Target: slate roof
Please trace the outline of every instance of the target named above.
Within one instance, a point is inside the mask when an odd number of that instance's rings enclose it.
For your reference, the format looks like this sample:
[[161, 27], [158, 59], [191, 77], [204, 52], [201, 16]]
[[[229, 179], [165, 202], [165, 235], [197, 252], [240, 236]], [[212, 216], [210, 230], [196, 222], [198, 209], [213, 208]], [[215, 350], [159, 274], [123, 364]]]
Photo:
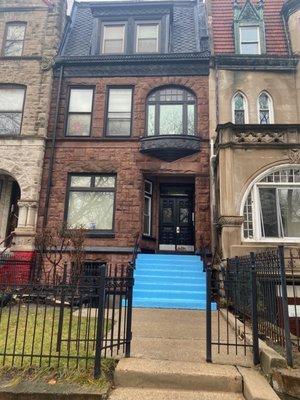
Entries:
[[[207, 23], [205, 7], [201, 0], [182, 0], [180, 1], [173, 0], [164, 2], [158, 1], [154, 1], [150, 4], [161, 6], [163, 4], [173, 7], [173, 22], [171, 22], [171, 29], [170, 54], [200, 52], [208, 50], [208, 42]], [[91, 8], [101, 7], [101, 5], [97, 6], [96, 3], [74, 3], [74, 7], [70, 17], [72, 21], [66, 34], [65, 42], [60, 55], [64, 57], [89, 56], [91, 53], [93, 37], [93, 26], [95, 18]], [[121, 11], [125, 4], [118, 3], [115, 7]], [[141, 7], [144, 2], [138, 2], [136, 6]], [[145, 1], [145, 5], [149, 6], [149, 1]]]
[[[233, 27], [233, 0], [210, 0], [211, 5], [213, 40], [214, 52], [216, 54], [224, 54], [235, 53]], [[265, 0], [264, 17], [266, 32], [266, 50], [267, 54], [272, 55], [284, 56], [288, 55], [288, 51], [281, 14], [281, 10], [285, 1], [283, 0]], [[246, 0], [237, 0], [240, 5], [244, 4]], [[257, 4], [259, 0], [253, 0], [253, 4]]]

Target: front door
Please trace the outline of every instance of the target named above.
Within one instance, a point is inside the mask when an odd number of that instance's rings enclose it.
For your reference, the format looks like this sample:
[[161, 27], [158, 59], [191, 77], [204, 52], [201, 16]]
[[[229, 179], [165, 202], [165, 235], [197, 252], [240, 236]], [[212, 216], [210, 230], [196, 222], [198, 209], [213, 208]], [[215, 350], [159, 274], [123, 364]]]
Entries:
[[159, 249], [167, 251], [194, 251], [194, 239], [193, 216], [193, 206], [191, 197], [187, 196], [163, 196], [160, 201], [160, 220]]

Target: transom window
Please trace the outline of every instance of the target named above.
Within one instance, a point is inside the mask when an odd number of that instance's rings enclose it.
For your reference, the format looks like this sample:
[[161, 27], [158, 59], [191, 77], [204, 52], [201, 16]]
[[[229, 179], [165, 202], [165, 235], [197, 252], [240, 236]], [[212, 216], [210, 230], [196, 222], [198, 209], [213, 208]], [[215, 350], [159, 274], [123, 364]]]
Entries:
[[196, 128], [196, 114], [195, 110], [196, 104], [196, 99], [194, 95], [185, 89], [174, 87], [170, 87], [155, 91], [148, 97], [147, 104], [147, 136], [158, 135], [194, 135]]
[[106, 120], [106, 136], [130, 136], [131, 132], [132, 110], [132, 100], [133, 88], [109, 88], [108, 93], [107, 122]]
[[92, 115], [93, 98], [94, 90], [91, 88], [71, 88], [70, 90], [69, 101], [68, 118], [66, 136], [88, 136], [90, 135]]
[[274, 123], [273, 110], [272, 100], [271, 99], [268, 93], [264, 92], [262, 92], [259, 97], [258, 100], [258, 109], [259, 123], [262, 124], [267, 124]]
[[116, 183], [116, 179], [115, 175], [98, 174], [84, 175], [77, 175], [75, 174], [70, 176], [68, 190], [67, 221], [68, 228], [82, 228], [94, 231], [105, 232], [112, 232], [114, 224], [115, 187]]
[[241, 93], [239, 92], [234, 95], [232, 104], [233, 110], [233, 120], [235, 124], [244, 124], [248, 122], [248, 111], [247, 102], [245, 96]]
[[102, 53], [107, 54], [119, 54], [124, 53], [125, 45], [125, 24], [114, 24], [110, 25], [103, 25], [103, 34], [102, 49]]
[[300, 165], [293, 167], [287, 167], [275, 170], [265, 176], [260, 180], [254, 184], [246, 200], [244, 207], [244, 239], [267, 240], [285, 239], [290, 240], [299, 240], [300, 236]]
[[159, 51], [159, 23], [155, 23], [149, 24], [143, 23], [136, 25], [136, 52], [141, 53], [154, 53]]
[[9, 87], [0, 87], [0, 135], [19, 135], [21, 131], [21, 127], [25, 94], [25, 88]]
[[260, 31], [258, 26], [243, 26], [241, 27], [240, 28], [240, 53], [243, 54], [259, 54], [261, 53], [260, 46], [260, 35], [259, 31]]
[[19, 23], [16, 22], [12, 23], [8, 23], [6, 26], [6, 35], [4, 44], [3, 51], [4, 56], [16, 56], [14, 57], [22, 56], [25, 36], [26, 27], [26, 23]]

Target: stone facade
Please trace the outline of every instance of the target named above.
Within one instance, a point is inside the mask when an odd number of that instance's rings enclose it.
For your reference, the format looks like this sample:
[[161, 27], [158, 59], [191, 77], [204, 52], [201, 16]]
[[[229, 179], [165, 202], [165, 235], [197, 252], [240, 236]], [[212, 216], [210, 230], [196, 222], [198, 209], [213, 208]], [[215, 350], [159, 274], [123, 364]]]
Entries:
[[[26, 29], [22, 55], [17, 57], [1, 55], [0, 85], [22, 85], [26, 87], [23, 115], [20, 135], [16, 136], [2, 135], [0, 139], [0, 163], [1, 179], [9, 181], [13, 178], [19, 185], [21, 194], [19, 201], [19, 216], [18, 225], [15, 231], [14, 250], [26, 251], [33, 248], [33, 240], [35, 232], [37, 207], [38, 203], [44, 154], [45, 142], [47, 131], [52, 83], [52, 63], [59, 46], [64, 25], [66, 6], [66, 0], [45, 1], [41, 0], [1, 1], [0, 18], [0, 48], [3, 49], [6, 33], [7, 24], [15, 21], [26, 23]], [[5, 237], [10, 205], [8, 200], [1, 204], [1, 226], [0, 243]], [[6, 199], [9, 199], [8, 187], [6, 184]]]
[[[67, 199], [67, 181], [69, 173], [117, 173], [117, 183], [114, 234], [109, 237], [87, 237], [85, 243], [88, 257], [117, 262], [130, 257], [137, 233], [142, 231], [143, 211], [144, 179], [150, 176], [154, 186], [152, 225], [152, 239], [144, 238], [141, 243], [143, 249], [151, 251], [158, 249], [159, 200], [158, 195], [158, 184], [163, 181], [179, 183], [188, 181], [195, 184], [195, 214], [196, 248], [210, 244], [209, 183], [208, 77], [177, 76], [173, 77], [86, 78], [64, 78], [62, 84], [55, 151], [55, 159], [52, 177], [52, 185], [48, 211], [47, 226], [56, 226], [64, 222]], [[197, 118], [198, 134], [201, 140], [201, 149], [199, 153], [170, 162], [146, 155], [140, 153], [140, 138], [145, 136], [146, 99], [151, 90], [165, 85], [180, 85], [192, 90], [197, 98]], [[134, 85], [134, 100], [132, 137], [125, 139], [114, 139], [103, 136], [105, 108], [105, 95], [107, 85], [123, 86]], [[70, 85], [75, 86], [83, 85], [95, 86], [95, 98], [92, 122], [91, 137], [74, 139], [65, 137], [67, 96]], [[45, 205], [47, 182], [49, 178], [49, 165], [51, 150], [51, 143], [49, 139], [47, 147], [42, 186], [39, 225], [42, 226], [45, 215]], [[55, 111], [53, 107], [50, 118], [49, 135], [53, 132], [55, 121]], [[58, 81], [56, 79], [53, 92], [53, 104], [55, 103], [58, 89]]]

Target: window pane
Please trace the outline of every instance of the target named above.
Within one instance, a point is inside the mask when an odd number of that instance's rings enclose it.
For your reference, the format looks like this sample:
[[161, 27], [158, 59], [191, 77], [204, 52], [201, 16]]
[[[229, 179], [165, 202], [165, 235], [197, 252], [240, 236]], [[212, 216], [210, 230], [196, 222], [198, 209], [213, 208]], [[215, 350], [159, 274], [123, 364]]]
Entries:
[[267, 237], [279, 237], [278, 226], [277, 208], [276, 195], [276, 188], [260, 188], [259, 191], [261, 207], [261, 218], [262, 236]]
[[258, 42], [259, 38], [258, 37], [258, 27], [242, 27], [240, 28], [241, 38], [241, 42]]
[[7, 39], [10, 40], [14, 41], [15, 40], [23, 40], [25, 35], [25, 24], [11, 24], [13, 25], [8, 25], [7, 32]]
[[261, 96], [260, 94], [259, 101], [260, 109], [263, 110], [269, 110], [269, 99], [267, 95], [266, 94], [262, 94]]
[[21, 89], [11, 88], [4, 88], [0, 89], [0, 112], [3, 111], [9, 111], [13, 112], [15, 111], [22, 112], [23, 107], [24, 97], [25, 90], [20, 88]]
[[124, 38], [125, 26], [123, 25], [116, 25], [114, 26], [104, 26], [103, 33], [104, 36], [103, 41], [103, 48], [102, 52], [105, 53], [123, 53], [124, 49]]
[[244, 98], [241, 94], [237, 94], [234, 99], [235, 109], [236, 110], [244, 110]]
[[137, 48], [137, 52], [146, 53], [151, 53], [158, 52], [158, 47], [157, 45], [158, 43], [156, 39], [138, 39]]
[[93, 94], [93, 90], [91, 89], [71, 89], [70, 93], [69, 112], [91, 112], [92, 110]]
[[104, 26], [104, 38], [107, 39], [112, 40], [119, 39], [123, 39], [124, 35], [124, 25], [114, 25], [112, 26]]
[[259, 54], [259, 48], [258, 43], [242, 43], [241, 46], [241, 53], [244, 54]]
[[112, 230], [113, 228], [114, 193], [106, 192], [70, 192], [69, 199], [68, 226], [72, 228], [81, 227], [94, 230]]
[[104, 48], [103, 53], [110, 54], [119, 53], [123, 53], [123, 40], [105, 40], [104, 44]]
[[238, 124], [245, 124], [245, 115], [244, 111], [242, 111], [236, 110], [235, 113], [235, 123]]
[[137, 32], [138, 38], [154, 38], [156, 39], [158, 35], [158, 24], [152, 24], [150, 25], [142, 24], [137, 26]]
[[148, 108], [148, 123], [147, 128], [148, 126], [148, 130], [147, 134], [150, 136], [154, 135], [155, 133], [155, 106], [153, 105], [149, 105]]
[[188, 132], [186, 132], [190, 135], [194, 135], [195, 133], [195, 106], [193, 105], [189, 105], [187, 106], [188, 108]]
[[17, 57], [22, 55], [23, 47], [23, 42], [21, 41], [15, 41], [17, 42], [11, 41], [6, 41], [4, 50], [5, 56], [15, 56]]
[[144, 189], [146, 193], [147, 193], [151, 195], [152, 193], [152, 183], [148, 181], [145, 181]]
[[108, 119], [107, 124], [107, 135], [114, 136], [128, 136], [130, 135], [131, 123], [131, 119], [122, 119], [115, 118], [111, 119]]
[[21, 126], [22, 114], [20, 113], [0, 113], [0, 133], [1, 135], [5, 135], [9, 134], [12, 135], [16, 135], [20, 134]]
[[183, 133], [183, 128], [182, 124], [183, 116], [183, 105], [160, 105], [160, 124], [159, 131], [160, 135], [179, 135]]
[[132, 89], [123, 89], [119, 88], [121, 89], [110, 89], [109, 92], [109, 112], [126, 112], [130, 113], [131, 111], [132, 93]]
[[90, 187], [91, 185], [91, 177], [89, 176], [72, 176], [71, 179], [71, 187]]
[[68, 118], [67, 136], [88, 136], [90, 135], [91, 115], [92, 114], [70, 114]]
[[284, 235], [286, 237], [300, 237], [300, 189], [296, 188], [297, 189], [278, 189], [280, 207], [283, 227]]
[[270, 118], [269, 111], [262, 111], [261, 109], [260, 114], [260, 124], [269, 124], [270, 122]]
[[145, 197], [144, 200], [144, 233], [149, 235], [151, 232], [151, 199], [147, 197]]
[[102, 175], [104, 176], [96, 176], [95, 179], [95, 187], [110, 188], [114, 188], [115, 186], [115, 177], [113, 176], [108, 176]]

